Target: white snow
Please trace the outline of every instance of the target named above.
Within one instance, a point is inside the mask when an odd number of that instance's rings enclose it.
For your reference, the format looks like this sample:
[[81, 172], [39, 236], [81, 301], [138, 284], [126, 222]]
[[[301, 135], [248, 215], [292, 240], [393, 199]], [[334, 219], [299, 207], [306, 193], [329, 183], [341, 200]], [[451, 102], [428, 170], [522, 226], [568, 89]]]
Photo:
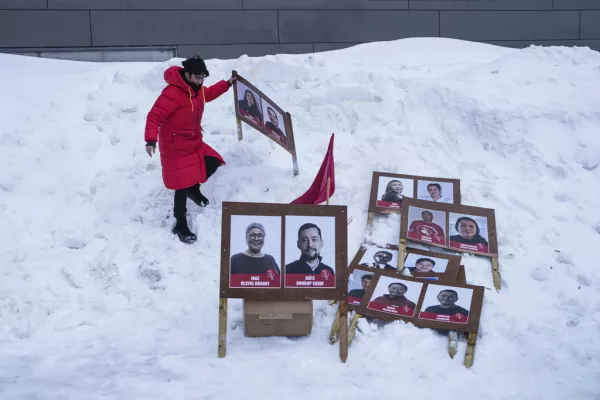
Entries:
[[[207, 106], [203, 122], [207, 140], [228, 162], [204, 188], [213, 204], [204, 211], [187, 202], [199, 240], [192, 246], [178, 242], [171, 233], [172, 193], [162, 185], [159, 156], [150, 159], [144, 151], [143, 132], [146, 114], [164, 85], [163, 70], [180, 62], [96, 64], [0, 55], [0, 325], [0, 400], [162, 399], [350, 399], [413, 398], [417, 399], [600, 399], [600, 185], [600, 53], [585, 48], [535, 47], [519, 50], [445, 39], [406, 39], [311, 55], [288, 55], [208, 61], [211, 84], [237, 70], [292, 114], [301, 174], [294, 178], [290, 156], [245, 124], [243, 142], [237, 140], [232, 91]], [[290, 202], [308, 188], [321, 163], [332, 131], [336, 134], [335, 150], [337, 190], [330, 203], [347, 205], [351, 217], [348, 241], [352, 257], [364, 239], [372, 171], [461, 178], [462, 203], [496, 209], [503, 289], [486, 291], [474, 366], [469, 371], [463, 367], [464, 340], [455, 359], [448, 358], [446, 337], [399, 322], [378, 329], [362, 320], [346, 364], [339, 362], [338, 347], [327, 342], [335, 310], [324, 301], [315, 302], [313, 335], [300, 339], [243, 337], [241, 300], [230, 300], [227, 358], [217, 358], [219, 256], [222, 201]], [[493, 289], [489, 259], [464, 257], [468, 282]], [[398, 243], [398, 218], [376, 221], [372, 240], [380, 243]]]

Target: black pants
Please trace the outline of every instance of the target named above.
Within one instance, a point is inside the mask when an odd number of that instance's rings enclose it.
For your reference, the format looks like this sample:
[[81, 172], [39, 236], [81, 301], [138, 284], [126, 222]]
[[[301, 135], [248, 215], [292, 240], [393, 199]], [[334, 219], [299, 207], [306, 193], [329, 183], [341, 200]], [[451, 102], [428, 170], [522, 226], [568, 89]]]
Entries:
[[[187, 210], [186, 203], [187, 205], [187, 195], [188, 191], [192, 192], [199, 191], [199, 183], [187, 188], [181, 189], [175, 191], [174, 200], [174, 216], [177, 218], [184, 218], [186, 214]], [[206, 171], [207, 179], [214, 174], [221, 164], [220, 160], [214, 157], [208, 156], [204, 157], [206, 167]]]

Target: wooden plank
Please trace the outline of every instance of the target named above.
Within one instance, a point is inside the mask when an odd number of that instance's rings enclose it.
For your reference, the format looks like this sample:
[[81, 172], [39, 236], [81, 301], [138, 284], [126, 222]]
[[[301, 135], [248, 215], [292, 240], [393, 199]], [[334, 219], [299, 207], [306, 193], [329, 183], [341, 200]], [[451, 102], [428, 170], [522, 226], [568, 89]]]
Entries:
[[339, 302], [340, 324], [339, 336], [340, 340], [340, 359], [345, 363], [347, 359], [348, 355], [348, 308], [346, 299]]
[[498, 257], [493, 257], [492, 260], [492, 270], [493, 282], [495, 287], [497, 291], [500, 291], [501, 287], [501, 276], [499, 270], [499, 264]]
[[220, 298], [219, 303], [219, 323], [218, 346], [218, 354], [220, 358], [224, 358], [226, 355], [226, 350], [227, 328], [227, 310], [228, 302], [227, 298]]
[[477, 338], [477, 333], [475, 332], [471, 332], [473, 333], [468, 333], [467, 340], [467, 347], [464, 360], [464, 364], [467, 368], [471, 368], [473, 364], [474, 360], [475, 350]]

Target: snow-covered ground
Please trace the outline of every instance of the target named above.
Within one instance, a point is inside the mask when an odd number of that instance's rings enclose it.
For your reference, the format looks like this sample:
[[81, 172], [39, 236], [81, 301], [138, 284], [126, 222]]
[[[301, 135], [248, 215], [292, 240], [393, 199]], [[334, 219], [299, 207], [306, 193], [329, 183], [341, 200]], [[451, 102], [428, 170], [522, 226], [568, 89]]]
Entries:
[[[519, 50], [445, 39], [413, 39], [360, 46], [328, 53], [208, 61], [211, 84], [237, 70], [292, 114], [301, 174], [294, 178], [290, 155], [244, 124], [245, 140], [237, 141], [232, 91], [207, 106], [203, 122], [206, 141], [220, 151], [228, 162], [204, 188], [213, 204], [203, 211], [188, 202], [198, 243], [185, 246], [171, 234], [172, 193], [162, 186], [159, 157], [149, 158], [144, 150], [143, 133], [146, 114], [164, 85], [163, 70], [180, 62], [95, 64], [0, 55], [0, 291], [0, 400], [162, 399], [362, 399], [405, 398], [590, 400], [600, 398], [600, 106], [600, 53], [584, 48], [531, 48]], [[363, 241], [372, 170], [460, 178], [464, 204], [496, 209], [503, 291], [486, 290], [474, 367], [463, 368], [464, 341], [456, 358], [448, 358], [446, 337], [399, 322], [378, 329], [363, 322], [344, 365], [338, 358], [338, 347], [327, 343], [335, 309], [324, 302], [315, 302], [313, 335], [300, 339], [274, 338], [252, 339], [243, 336], [241, 300], [230, 300], [227, 358], [217, 358], [219, 256], [221, 201], [289, 202], [309, 188], [334, 131], [337, 189], [331, 204], [346, 204], [354, 220], [348, 228], [351, 256]], [[488, 259], [464, 257], [469, 283], [493, 288]], [[398, 241], [397, 219], [377, 223], [374, 240], [393, 243]]]

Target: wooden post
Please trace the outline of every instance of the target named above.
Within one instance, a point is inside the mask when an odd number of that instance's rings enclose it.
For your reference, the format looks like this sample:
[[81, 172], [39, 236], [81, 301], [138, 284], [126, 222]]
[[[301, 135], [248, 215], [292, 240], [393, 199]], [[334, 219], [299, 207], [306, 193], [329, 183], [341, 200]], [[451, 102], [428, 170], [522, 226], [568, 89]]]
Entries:
[[339, 307], [336, 312], [336, 316], [335, 316], [330, 335], [330, 344], [335, 344], [338, 338], [338, 337], [340, 330], [340, 312]]
[[372, 234], [373, 227], [372, 227], [375, 214], [371, 212], [368, 213], [367, 222], [367, 230], [366, 235], [369, 236]]
[[339, 347], [340, 359], [345, 363], [348, 356], [348, 305], [346, 300], [340, 300], [339, 304], [340, 322], [339, 339], [340, 337], [340, 349]]
[[477, 338], [477, 334], [476, 332], [474, 333], [468, 333], [467, 340], [467, 347], [464, 360], [464, 364], [467, 368], [471, 368], [473, 364], [474, 360], [475, 349]]
[[[242, 127], [242, 123], [240, 118], [236, 116], [238, 139], [240, 142], [243, 138]], [[234, 104], [237, 104], [237, 80], [235, 81], [234, 82]], [[237, 71], [233, 70], [231, 75], [234, 75], [237, 79]], [[236, 106], [236, 110], [237, 109], [237, 105]]]
[[289, 112], [285, 112], [288, 118], [289, 124], [289, 134], [288, 136], [292, 138], [293, 144], [293, 149], [290, 149], [290, 153], [292, 154], [293, 166], [294, 176], [300, 175], [299, 174], [299, 170], [296, 151], [295, 140], [293, 129], [293, 126], [291, 114]]
[[349, 331], [348, 346], [350, 346], [352, 342], [355, 335], [358, 323], [358, 320], [364, 317], [360, 314], [356, 313], [353, 318], [350, 325]]
[[326, 205], [329, 205], [330, 191], [330, 189], [331, 177], [328, 177], [327, 180], [326, 198]]
[[448, 335], [448, 349], [450, 357], [452, 358], [456, 355], [457, 351], [457, 344], [458, 336], [457, 331], [450, 331]]
[[404, 239], [400, 239], [398, 255], [398, 271], [401, 272], [404, 268], [404, 263], [406, 247], [406, 240]]
[[498, 258], [499, 257], [496, 256], [492, 257], [492, 270], [493, 282], [495, 287], [497, 291], [500, 291], [501, 287], [501, 276], [499, 270], [499, 263]]
[[220, 298], [219, 303], [219, 321], [218, 344], [218, 354], [220, 358], [224, 358], [226, 354], [227, 325], [227, 310], [228, 302], [227, 298]]

